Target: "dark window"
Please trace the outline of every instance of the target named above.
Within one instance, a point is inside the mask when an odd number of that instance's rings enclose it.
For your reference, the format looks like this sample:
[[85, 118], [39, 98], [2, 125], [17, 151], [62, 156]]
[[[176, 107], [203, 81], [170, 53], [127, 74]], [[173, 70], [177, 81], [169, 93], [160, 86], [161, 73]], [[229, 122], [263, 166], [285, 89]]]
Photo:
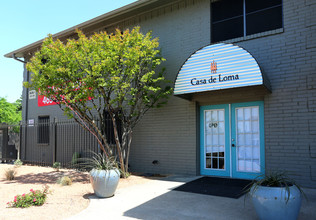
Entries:
[[235, 38], [280, 28], [283, 26], [282, 13], [282, 0], [221, 0], [216, 2], [212, 3], [211, 8], [211, 16], [212, 42], [222, 41]]
[[246, 35], [249, 35], [266, 31], [277, 29], [282, 27], [282, 1], [280, 0], [246, 0]]
[[38, 119], [38, 143], [41, 144], [49, 144], [49, 138], [50, 124], [50, 120], [49, 116], [39, 116]]
[[[108, 112], [105, 112], [104, 115], [105, 122], [104, 125], [104, 132], [106, 136], [108, 143], [109, 144], [113, 145], [116, 144], [115, 139], [113, 124], [112, 120]], [[116, 117], [116, 121], [117, 129], [120, 140], [121, 140], [122, 128], [121, 122], [117, 116]]]
[[243, 0], [222, 0], [224, 1], [219, 1], [212, 3], [211, 11], [212, 19], [212, 42], [215, 42], [234, 38], [243, 36]]

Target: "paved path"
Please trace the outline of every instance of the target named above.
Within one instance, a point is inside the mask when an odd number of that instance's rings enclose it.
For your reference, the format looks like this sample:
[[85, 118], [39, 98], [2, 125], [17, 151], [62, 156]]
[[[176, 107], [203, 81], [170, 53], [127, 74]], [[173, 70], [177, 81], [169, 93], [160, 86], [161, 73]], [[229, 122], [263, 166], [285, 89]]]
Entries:
[[[157, 180], [152, 180], [147, 183], [124, 188], [117, 190], [115, 196], [110, 198], [102, 199], [92, 196], [90, 199], [90, 204], [87, 209], [68, 219], [70, 220], [81, 219], [88, 220], [94, 218], [111, 219], [139, 219], [160, 220], [165, 219], [180, 220], [193, 220], [202, 219], [227, 220], [231, 219], [236, 220], [256, 220], [257, 218], [252, 205], [250, 199], [244, 199], [244, 196], [238, 199], [234, 199], [176, 191], [172, 191], [172, 189], [199, 177], [188, 177], [172, 176], [174, 177], [164, 178]], [[316, 219], [316, 189], [305, 189], [309, 199], [308, 203], [304, 198], [299, 218], [299, 220], [309, 220]]]

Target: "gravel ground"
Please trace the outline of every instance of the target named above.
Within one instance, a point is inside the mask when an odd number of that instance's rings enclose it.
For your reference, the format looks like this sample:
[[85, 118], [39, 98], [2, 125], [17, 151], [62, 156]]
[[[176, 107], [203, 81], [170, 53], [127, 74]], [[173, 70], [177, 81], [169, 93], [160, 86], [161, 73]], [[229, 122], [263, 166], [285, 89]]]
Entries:
[[[84, 209], [89, 205], [89, 201], [88, 196], [93, 194], [93, 191], [89, 181], [89, 177], [88, 173], [71, 170], [62, 169], [58, 172], [53, 169], [48, 167], [28, 166], [24, 165], [19, 167], [14, 167], [14, 165], [4, 164], [0, 164], [0, 220], [4, 220], [17, 218], [22, 219], [63, 219], [69, 217], [78, 213]], [[46, 203], [42, 206], [25, 208], [8, 208], [7, 202], [13, 201], [15, 195], [19, 194], [28, 193], [30, 189], [37, 190], [41, 190], [47, 184], [51, 193], [47, 197]], [[135, 176], [133, 175], [126, 179], [120, 179], [118, 190], [132, 185], [145, 183], [150, 180], [143, 177]], [[69, 186], [62, 186], [56, 182], [63, 175], [71, 176], [73, 184]], [[11, 168], [15, 168], [17, 173], [14, 180], [10, 181], [5, 179], [5, 171]]]

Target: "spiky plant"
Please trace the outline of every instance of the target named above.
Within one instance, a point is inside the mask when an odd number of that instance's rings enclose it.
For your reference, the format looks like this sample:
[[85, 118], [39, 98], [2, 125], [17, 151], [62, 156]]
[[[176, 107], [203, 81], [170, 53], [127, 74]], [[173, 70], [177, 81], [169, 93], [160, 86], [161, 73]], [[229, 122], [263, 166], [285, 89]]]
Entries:
[[85, 169], [89, 170], [93, 169], [100, 170], [107, 170], [118, 169], [118, 164], [115, 157], [111, 156], [106, 156], [105, 154], [101, 153], [89, 152], [91, 153], [91, 157], [85, 158], [79, 158], [78, 161], [82, 162], [79, 164], [85, 168]]
[[5, 174], [6, 180], [14, 180], [16, 174], [16, 170], [13, 168], [9, 168], [11, 169], [7, 169], [5, 172]]
[[62, 185], [63, 186], [73, 185], [72, 184], [72, 179], [68, 176], [64, 176], [60, 178], [59, 178], [57, 182], [57, 183]]
[[301, 188], [294, 180], [289, 177], [285, 171], [271, 171], [271, 172], [259, 176], [254, 179], [247, 187], [247, 191], [251, 194], [255, 192], [258, 188], [259, 186], [272, 187], [282, 187], [286, 190], [287, 194], [286, 203], [289, 201], [290, 197], [290, 187], [294, 185], [298, 188], [301, 193], [305, 196], [304, 192]]

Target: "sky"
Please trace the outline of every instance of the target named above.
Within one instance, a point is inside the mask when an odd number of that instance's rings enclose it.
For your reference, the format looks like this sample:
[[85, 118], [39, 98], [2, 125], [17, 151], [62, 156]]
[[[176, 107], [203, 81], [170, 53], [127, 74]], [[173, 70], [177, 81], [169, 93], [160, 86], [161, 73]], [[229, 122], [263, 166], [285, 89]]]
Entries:
[[21, 97], [22, 93], [23, 69], [23, 63], [10, 58], [5, 58], [4, 55], [15, 50], [47, 37], [48, 34], [54, 34], [96, 17], [103, 14], [133, 2], [136, 0], [55, 0], [51, 1], [35, 0], [15, 0], [13, 1], [1, 1], [0, 12], [0, 97], [4, 97], [10, 102], [14, 102]]

